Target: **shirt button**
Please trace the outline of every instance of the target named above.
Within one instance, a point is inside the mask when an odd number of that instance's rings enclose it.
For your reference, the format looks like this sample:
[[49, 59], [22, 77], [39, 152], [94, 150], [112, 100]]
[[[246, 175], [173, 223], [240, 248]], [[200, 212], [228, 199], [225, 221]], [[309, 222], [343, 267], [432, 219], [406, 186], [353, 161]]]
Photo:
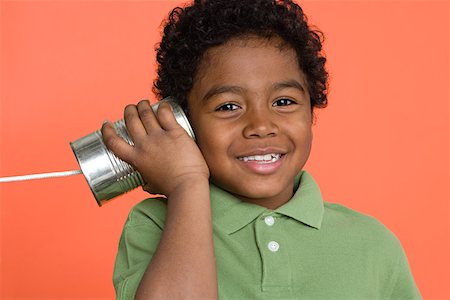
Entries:
[[266, 216], [264, 220], [266, 224], [266, 225], [271, 226], [274, 224], [275, 220], [273, 216]]
[[277, 242], [273, 241], [272, 241], [268, 243], [268, 249], [273, 252], [277, 252], [278, 251], [280, 246], [279, 245]]

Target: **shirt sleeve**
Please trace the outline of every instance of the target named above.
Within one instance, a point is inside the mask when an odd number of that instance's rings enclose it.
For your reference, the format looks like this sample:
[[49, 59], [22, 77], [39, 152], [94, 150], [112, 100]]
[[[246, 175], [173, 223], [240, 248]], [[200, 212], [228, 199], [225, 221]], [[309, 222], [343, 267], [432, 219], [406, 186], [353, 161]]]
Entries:
[[394, 281], [393, 289], [389, 298], [393, 300], [409, 300], [422, 299], [422, 298], [414, 280], [406, 255], [402, 247], [401, 249], [398, 263], [396, 271], [396, 278]]
[[155, 252], [158, 245], [164, 224], [165, 210], [165, 204], [155, 199], [149, 199], [142, 202], [133, 208], [129, 215], [123, 230], [120, 240], [114, 268], [113, 281], [116, 293], [116, 299], [121, 300], [125, 300], [134, 299], [137, 289], [145, 271]]

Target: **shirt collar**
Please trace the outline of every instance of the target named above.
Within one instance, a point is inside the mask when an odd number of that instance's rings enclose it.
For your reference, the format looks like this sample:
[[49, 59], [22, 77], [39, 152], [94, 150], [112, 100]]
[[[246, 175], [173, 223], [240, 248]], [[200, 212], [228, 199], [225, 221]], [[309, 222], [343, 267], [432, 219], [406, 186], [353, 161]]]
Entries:
[[[294, 188], [295, 192], [292, 198], [285, 204], [274, 211], [274, 212], [285, 215], [319, 230], [322, 222], [324, 209], [322, 197], [318, 186], [310, 174], [305, 171], [301, 171], [295, 178]], [[229, 193], [212, 184], [211, 185], [211, 197], [212, 213], [214, 224], [229, 234], [233, 233], [252, 222], [263, 213], [273, 211], [264, 207], [249, 203], [243, 202]]]
[[322, 196], [319, 187], [311, 175], [307, 171], [302, 171], [296, 178], [294, 189], [296, 191], [290, 201], [274, 211], [280, 213], [281, 213], [317, 229], [320, 229], [323, 218], [324, 208]]

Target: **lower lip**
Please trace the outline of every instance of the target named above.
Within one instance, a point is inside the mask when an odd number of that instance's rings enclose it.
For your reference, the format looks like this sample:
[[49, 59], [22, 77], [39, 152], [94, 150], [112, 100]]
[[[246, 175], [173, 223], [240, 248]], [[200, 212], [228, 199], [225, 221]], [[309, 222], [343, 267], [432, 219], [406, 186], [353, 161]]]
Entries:
[[245, 162], [240, 160], [239, 162], [246, 168], [257, 174], [266, 175], [268, 175], [273, 173], [277, 171], [280, 167], [284, 159], [285, 155], [282, 155], [279, 159], [274, 162], [259, 163], [255, 161], [249, 161]]

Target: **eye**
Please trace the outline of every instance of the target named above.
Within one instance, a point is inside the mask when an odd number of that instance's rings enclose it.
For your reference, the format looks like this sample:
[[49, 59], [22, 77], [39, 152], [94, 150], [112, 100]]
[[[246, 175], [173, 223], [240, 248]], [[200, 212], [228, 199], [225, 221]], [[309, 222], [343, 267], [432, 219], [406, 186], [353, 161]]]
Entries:
[[277, 99], [273, 104], [273, 106], [286, 106], [291, 105], [296, 103], [296, 102], [290, 99], [286, 98], [280, 98], [282, 99]]
[[239, 109], [239, 106], [235, 104], [229, 103], [225, 103], [227, 104], [224, 104], [220, 106], [215, 110], [217, 111], [233, 111]]

